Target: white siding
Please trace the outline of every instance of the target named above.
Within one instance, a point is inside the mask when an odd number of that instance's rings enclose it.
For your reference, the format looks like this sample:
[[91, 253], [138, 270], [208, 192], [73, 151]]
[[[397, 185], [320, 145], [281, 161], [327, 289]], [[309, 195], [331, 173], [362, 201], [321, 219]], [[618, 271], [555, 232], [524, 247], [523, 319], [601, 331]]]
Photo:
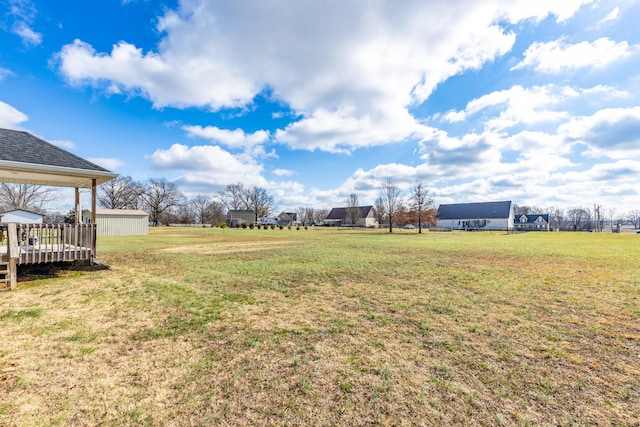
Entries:
[[[513, 228], [513, 218], [492, 218], [490, 219], [486, 219], [487, 223], [485, 227], [479, 228], [482, 230], [509, 230]], [[437, 226], [450, 227], [455, 230], [456, 229], [464, 229], [463, 222], [469, 220], [447, 219], [445, 220], [437, 220]], [[468, 219], [472, 221], [476, 219]]]
[[1, 222], [10, 223], [36, 224], [42, 224], [43, 220], [42, 215], [31, 212], [20, 210], [15, 210], [13, 211], [7, 212], [1, 215]]
[[[98, 236], [123, 235], [147, 235], [149, 223], [148, 214], [142, 211], [106, 209], [104, 210], [98, 209], [96, 213], [96, 232]], [[90, 222], [91, 215], [90, 211], [84, 211], [85, 222]]]

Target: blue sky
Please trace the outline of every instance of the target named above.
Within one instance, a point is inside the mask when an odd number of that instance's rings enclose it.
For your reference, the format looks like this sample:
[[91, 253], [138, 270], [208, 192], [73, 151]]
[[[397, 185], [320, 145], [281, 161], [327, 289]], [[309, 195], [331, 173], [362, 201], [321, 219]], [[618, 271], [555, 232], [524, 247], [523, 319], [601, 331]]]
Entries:
[[362, 204], [373, 204], [381, 182], [391, 177], [405, 191], [419, 179], [430, 189], [437, 203], [513, 200], [516, 204], [566, 209], [599, 205], [618, 214], [640, 208], [640, 33], [637, 29], [640, 7], [637, 1], [572, 0], [554, 1], [505, 0], [391, 1], [284, 0], [256, 1], [173, 0], [169, 1], [131, 0], [0, 0], [0, 127], [25, 130], [118, 173], [140, 180], [163, 177], [175, 182], [185, 195], [212, 194], [235, 182], [267, 188], [281, 208], [345, 206], [349, 194], [356, 193]]

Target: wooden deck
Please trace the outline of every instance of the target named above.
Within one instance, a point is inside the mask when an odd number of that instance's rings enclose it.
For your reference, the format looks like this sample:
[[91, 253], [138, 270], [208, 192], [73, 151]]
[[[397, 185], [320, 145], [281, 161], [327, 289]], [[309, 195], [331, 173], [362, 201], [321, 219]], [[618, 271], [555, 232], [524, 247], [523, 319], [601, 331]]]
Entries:
[[16, 289], [16, 271], [18, 265], [73, 261], [86, 261], [93, 262], [96, 251], [96, 228], [94, 224], [0, 224], [0, 290]]

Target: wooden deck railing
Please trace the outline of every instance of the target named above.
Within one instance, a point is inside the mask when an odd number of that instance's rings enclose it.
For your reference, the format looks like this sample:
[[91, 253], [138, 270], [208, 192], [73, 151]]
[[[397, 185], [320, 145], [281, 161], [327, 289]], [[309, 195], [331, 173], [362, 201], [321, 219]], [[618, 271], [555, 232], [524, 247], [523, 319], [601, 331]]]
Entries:
[[25, 264], [44, 263], [64, 261], [93, 261], [96, 250], [96, 229], [95, 224], [15, 224], [15, 232], [10, 232], [11, 226], [3, 227], [0, 236], [0, 243], [7, 245], [7, 255], [13, 242], [17, 242], [19, 255], [17, 260], [18, 264]]

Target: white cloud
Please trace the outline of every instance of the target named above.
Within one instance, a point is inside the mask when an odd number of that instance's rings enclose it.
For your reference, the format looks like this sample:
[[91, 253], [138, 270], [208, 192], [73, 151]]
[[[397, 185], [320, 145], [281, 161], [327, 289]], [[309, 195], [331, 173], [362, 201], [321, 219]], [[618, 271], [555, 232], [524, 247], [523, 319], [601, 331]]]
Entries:
[[294, 175], [294, 171], [288, 169], [276, 168], [271, 173], [276, 176], [292, 176]]
[[213, 142], [221, 144], [231, 148], [249, 148], [259, 144], [263, 144], [269, 140], [270, 135], [268, 131], [260, 130], [250, 134], [246, 134], [242, 129], [229, 130], [211, 126], [204, 127], [198, 126], [183, 126], [183, 129], [190, 135], [208, 139]]
[[232, 183], [241, 182], [245, 184], [263, 186], [266, 182], [262, 176], [262, 166], [258, 164], [248, 156], [231, 154], [218, 146], [207, 145], [190, 147], [180, 144], [175, 144], [166, 150], [158, 149], [151, 155], [147, 157], [153, 167], [160, 170], [176, 170], [185, 172], [179, 179], [186, 185], [198, 185], [225, 186]]
[[620, 9], [617, 5], [613, 10], [600, 20], [597, 22], [596, 26], [599, 27], [603, 25], [608, 24], [612, 22], [617, 20], [620, 16]]
[[22, 123], [28, 120], [28, 116], [7, 103], [0, 101], [0, 127], [7, 128], [16, 128]]
[[[541, 86], [536, 86], [526, 89], [517, 84], [509, 89], [490, 93], [469, 102], [464, 111], [446, 113], [443, 119], [449, 122], [457, 122], [465, 120], [470, 116], [487, 109], [489, 117], [485, 123], [486, 127], [490, 129], [505, 129], [520, 124], [546, 123], [560, 120], [568, 116], [566, 112], [552, 110], [547, 108], [557, 103], [568, 94], [557, 93], [558, 91], [553, 85]], [[500, 111], [496, 116], [496, 110]]]
[[38, 11], [33, 1], [29, 0], [9, 0], [9, 11], [8, 15], [13, 20], [12, 31], [20, 37], [25, 45], [39, 45], [42, 41], [42, 35], [31, 28], [31, 26], [37, 15]]
[[407, 109], [425, 100], [439, 83], [466, 70], [480, 68], [483, 64], [509, 52], [516, 36], [496, 23], [507, 21], [513, 23], [528, 19], [540, 20], [553, 14], [559, 22], [567, 20], [588, 0], [559, 1], [498, 0], [490, 4], [469, 0], [457, 0], [441, 3], [408, 0], [399, 8], [395, 2], [290, 1], [278, 0], [271, 2], [237, 1], [226, 4], [203, 0], [181, 1], [179, 9], [168, 11], [159, 20], [158, 28], [164, 36], [156, 52], [146, 52], [123, 40], [108, 53], [96, 52], [90, 44], [77, 40], [59, 52], [60, 71], [72, 83], [100, 86], [112, 93], [124, 92], [142, 95], [152, 101], [155, 107], [206, 107], [213, 110], [248, 106], [261, 91], [268, 87], [273, 97], [290, 107], [299, 120], [276, 133], [276, 140], [295, 148], [348, 152], [356, 148], [405, 140], [421, 130]]
[[41, 44], [42, 40], [42, 34], [35, 31], [23, 22], [16, 25], [14, 29], [15, 33], [22, 38], [24, 44], [31, 45], [37, 45]]
[[576, 117], [559, 128], [558, 133], [571, 143], [581, 143], [587, 145], [590, 149], [584, 154], [596, 157], [607, 157], [616, 159], [635, 158], [640, 157], [640, 106], [630, 108], [611, 108], [600, 110], [590, 116]]
[[524, 54], [525, 58], [510, 70], [514, 70], [531, 67], [538, 71], [548, 73], [555, 73], [587, 67], [602, 68], [614, 62], [628, 58], [638, 50], [638, 46], [629, 46], [628, 42], [622, 41], [617, 43], [606, 37], [590, 42], [585, 41], [575, 44], [567, 44], [563, 39], [544, 43], [537, 42], [528, 47]]
[[98, 165], [111, 171], [115, 171], [125, 164], [122, 160], [114, 158], [88, 158], [88, 160]]
[[52, 144], [64, 149], [68, 150], [72, 150], [76, 148], [76, 144], [71, 141], [63, 140], [51, 140], [47, 142], [49, 142]]
[[14, 74], [8, 69], [7, 69], [0, 67], [0, 81], [2, 81], [5, 77]]

